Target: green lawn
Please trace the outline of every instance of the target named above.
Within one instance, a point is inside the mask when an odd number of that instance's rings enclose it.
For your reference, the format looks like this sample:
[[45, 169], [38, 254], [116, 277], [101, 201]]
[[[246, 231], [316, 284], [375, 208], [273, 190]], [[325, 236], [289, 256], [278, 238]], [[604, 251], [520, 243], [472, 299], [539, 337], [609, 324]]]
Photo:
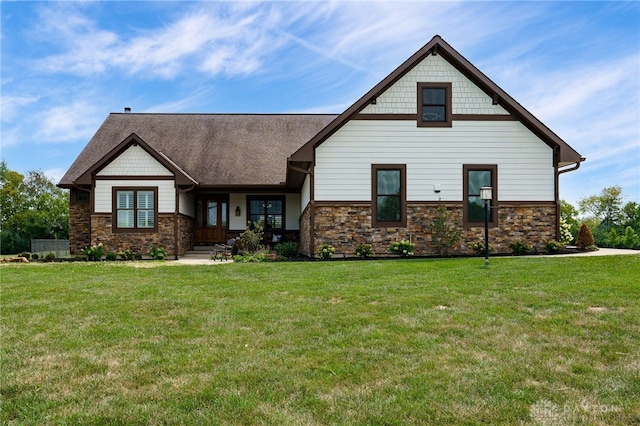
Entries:
[[480, 259], [352, 261], [174, 266], [136, 268], [124, 263], [82, 263], [1, 265], [1, 424], [133, 425], [138, 424], [432, 424], [619, 425], [640, 424], [640, 255], [578, 258], [495, 258], [487, 268]]

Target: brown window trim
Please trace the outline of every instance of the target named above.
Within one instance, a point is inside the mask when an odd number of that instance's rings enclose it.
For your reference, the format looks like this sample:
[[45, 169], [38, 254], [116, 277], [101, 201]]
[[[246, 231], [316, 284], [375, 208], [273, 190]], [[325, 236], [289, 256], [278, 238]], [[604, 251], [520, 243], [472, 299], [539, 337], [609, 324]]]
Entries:
[[498, 165], [471, 164], [463, 165], [463, 227], [477, 227], [484, 226], [484, 221], [474, 222], [469, 221], [468, 216], [468, 180], [468, 171], [491, 171], [492, 199], [490, 203], [490, 208], [494, 208], [491, 220], [488, 225], [491, 227], [498, 227], [498, 213], [497, 209], [498, 203]]
[[[372, 227], [406, 227], [407, 223], [407, 207], [406, 184], [406, 164], [372, 164], [371, 168], [372, 172], [371, 187], [372, 193], [371, 198], [372, 220]], [[400, 170], [401, 185], [400, 192], [400, 221], [396, 222], [383, 222], [377, 220], [377, 170]]]
[[[158, 231], [159, 207], [158, 206], [158, 186], [150, 187], [112, 187], [112, 233], [152, 233]], [[154, 228], [137, 228], [137, 222], [136, 207], [134, 207], [134, 228], [121, 228], [117, 227], [117, 191], [134, 191], [134, 204], [137, 204], [137, 191], [154, 191], [154, 214], [155, 218], [154, 223]]]
[[[417, 82], [417, 127], [452, 127], [452, 120], [453, 116], [452, 111], [452, 83], [435, 83]], [[422, 108], [423, 100], [422, 93], [425, 88], [429, 89], [432, 88], [444, 88], [446, 94], [445, 117], [445, 121], [440, 122], [424, 121], [422, 119]]]

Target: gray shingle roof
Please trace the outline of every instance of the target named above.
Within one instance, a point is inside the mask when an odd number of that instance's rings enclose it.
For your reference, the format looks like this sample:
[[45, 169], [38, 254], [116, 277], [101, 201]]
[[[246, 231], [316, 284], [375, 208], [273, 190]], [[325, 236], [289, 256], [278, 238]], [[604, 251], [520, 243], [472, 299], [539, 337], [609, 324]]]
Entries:
[[59, 186], [71, 186], [76, 179], [109, 154], [111, 150], [133, 133], [137, 135], [148, 145], [159, 153], [163, 154], [201, 185], [278, 185], [286, 180], [287, 158], [303, 145], [334, 119], [337, 115], [285, 114], [159, 114], [111, 113], [60, 181]]

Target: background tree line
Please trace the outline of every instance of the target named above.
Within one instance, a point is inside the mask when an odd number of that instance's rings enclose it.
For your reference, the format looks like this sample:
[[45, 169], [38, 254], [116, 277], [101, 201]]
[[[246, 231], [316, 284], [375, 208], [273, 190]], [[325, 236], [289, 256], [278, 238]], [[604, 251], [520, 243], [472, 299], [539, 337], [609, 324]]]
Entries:
[[5, 161], [0, 161], [0, 253], [5, 254], [14, 254], [30, 250], [32, 238], [57, 239], [67, 239], [69, 235], [69, 191], [57, 187], [52, 180], [46, 177], [42, 171], [28, 171], [26, 176], [9, 169]]
[[579, 200], [577, 208], [561, 199], [561, 219], [570, 226], [571, 232], [575, 241], [580, 225], [584, 222], [593, 233], [596, 246], [600, 247], [621, 248], [640, 249], [640, 204], [633, 202], [624, 203], [624, 198], [621, 186], [611, 186], [603, 189], [600, 194], [589, 196]]

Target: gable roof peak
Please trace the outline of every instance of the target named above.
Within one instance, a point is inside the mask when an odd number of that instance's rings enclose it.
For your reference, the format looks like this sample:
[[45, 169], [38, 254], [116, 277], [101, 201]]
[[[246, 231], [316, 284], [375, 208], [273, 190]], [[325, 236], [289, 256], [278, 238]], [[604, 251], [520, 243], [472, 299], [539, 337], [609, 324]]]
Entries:
[[303, 162], [312, 160], [315, 148], [321, 144], [381, 94], [393, 85], [415, 67], [430, 54], [440, 55], [455, 68], [515, 117], [553, 149], [558, 150], [557, 163], [561, 166], [584, 161], [585, 159], [545, 125], [484, 74], [450, 45], [440, 35], [434, 35], [431, 40], [405, 61], [380, 82], [353, 104], [289, 158], [290, 162]]

